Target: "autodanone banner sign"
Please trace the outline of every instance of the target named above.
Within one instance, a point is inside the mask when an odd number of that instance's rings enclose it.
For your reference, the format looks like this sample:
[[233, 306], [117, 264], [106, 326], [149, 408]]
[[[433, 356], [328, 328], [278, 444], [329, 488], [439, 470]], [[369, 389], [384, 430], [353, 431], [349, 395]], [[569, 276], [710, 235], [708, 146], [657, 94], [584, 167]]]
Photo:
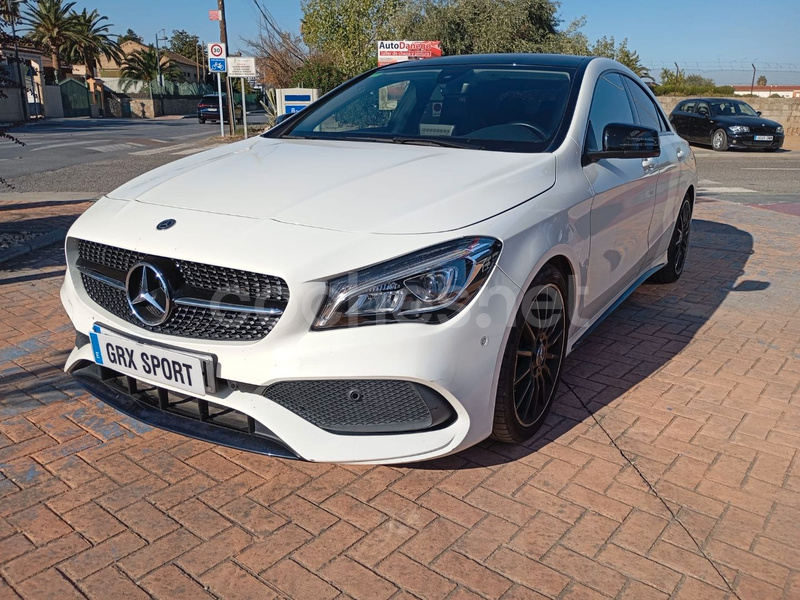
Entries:
[[378, 41], [378, 65], [382, 66], [398, 62], [410, 60], [415, 60], [442, 56], [441, 41], [417, 41], [398, 40], [394, 41]]

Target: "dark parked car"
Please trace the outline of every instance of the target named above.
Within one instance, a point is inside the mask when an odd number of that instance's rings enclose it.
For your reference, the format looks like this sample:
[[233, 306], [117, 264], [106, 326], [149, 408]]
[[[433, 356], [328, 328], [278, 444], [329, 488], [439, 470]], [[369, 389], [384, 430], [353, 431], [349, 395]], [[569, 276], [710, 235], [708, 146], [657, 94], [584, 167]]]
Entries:
[[[205, 123], [207, 120], [212, 121], [219, 121], [219, 97], [215, 94], [209, 94], [202, 97], [197, 108], [197, 114], [199, 123]], [[238, 103], [234, 103], [234, 108], [235, 120], [238, 124], [242, 119], [242, 106]], [[224, 93], [222, 97], [223, 108], [223, 121], [228, 121], [227, 108], [227, 97]]]
[[758, 148], [773, 152], [782, 146], [784, 139], [784, 129], [779, 123], [764, 118], [748, 104], [739, 100], [716, 98], [697, 98], [680, 102], [671, 113], [670, 120], [677, 133], [687, 141], [703, 144], [710, 144], [714, 150], [723, 151], [729, 148]]

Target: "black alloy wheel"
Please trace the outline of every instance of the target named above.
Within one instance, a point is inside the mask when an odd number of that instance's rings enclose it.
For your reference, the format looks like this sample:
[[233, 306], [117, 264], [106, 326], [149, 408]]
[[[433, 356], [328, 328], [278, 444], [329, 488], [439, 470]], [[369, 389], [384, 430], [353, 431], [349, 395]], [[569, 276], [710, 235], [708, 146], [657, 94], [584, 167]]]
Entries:
[[684, 270], [689, 247], [691, 229], [692, 207], [688, 193], [684, 198], [674, 226], [673, 232], [668, 250], [667, 264], [652, 276], [648, 281], [654, 283], [673, 283], [679, 279]]
[[510, 442], [520, 442], [529, 438], [541, 427], [549, 411], [557, 392], [560, 374], [565, 354], [569, 323], [566, 299], [566, 282], [562, 273], [552, 265], [546, 265], [534, 280], [526, 295], [518, 312], [506, 346], [499, 379], [492, 436], [499, 441]]

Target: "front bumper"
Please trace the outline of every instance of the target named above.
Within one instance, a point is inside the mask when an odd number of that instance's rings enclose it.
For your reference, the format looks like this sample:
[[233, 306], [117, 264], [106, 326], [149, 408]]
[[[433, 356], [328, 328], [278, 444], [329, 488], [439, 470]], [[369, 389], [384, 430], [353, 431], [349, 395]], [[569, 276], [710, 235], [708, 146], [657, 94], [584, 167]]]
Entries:
[[[764, 149], [778, 149], [782, 147], [784, 142], [784, 135], [780, 134], [759, 134], [749, 133], [735, 134], [728, 132], [729, 146], [733, 148]], [[773, 135], [772, 141], [758, 141], [754, 139], [755, 135]]]
[[[518, 288], [497, 268], [484, 289], [463, 312], [450, 321], [438, 325], [410, 324], [377, 325], [311, 333], [307, 325], [288, 312], [272, 333], [256, 343], [199, 342], [174, 336], [155, 335], [114, 317], [90, 301], [68, 274], [61, 291], [62, 301], [79, 334], [89, 333], [96, 323], [110, 324], [121, 334], [159, 344], [167, 343], [192, 351], [212, 352], [217, 358], [218, 391], [208, 393], [201, 399], [245, 415], [271, 434], [267, 437], [221, 432], [211, 424], [200, 421], [187, 422], [136, 399], [134, 395], [112, 382], [113, 373], [104, 375], [95, 365], [91, 345], [75, 346], [65, 366], [94, 395], [127, 414], [152, 425], [221, 444], [247, 450], [314, 461], [352, 463], [386, 463], [425, 460], [456, 452], [486, 438], [491, 432], [498, 361]], [[422, 431], [390, 432], [336, 432], [315, 424], [268, 397], [276, 383], [301, 381], [324, 382], [334, 380], [403, 381], [424, 387], [444, 399], [453, 416]]]

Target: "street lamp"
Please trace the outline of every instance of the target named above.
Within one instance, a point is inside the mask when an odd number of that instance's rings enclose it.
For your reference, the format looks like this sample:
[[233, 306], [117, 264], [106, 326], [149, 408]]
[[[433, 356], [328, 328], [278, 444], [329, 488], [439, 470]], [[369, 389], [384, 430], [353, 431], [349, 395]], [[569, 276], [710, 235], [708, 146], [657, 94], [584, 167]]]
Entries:
[[[165, 29], [161, 29], [156, 34], [155, 40], [156, 44], [157, 74], [159, 89], [159, 97], [162, 117], [164, 113], [163, 83], [163, 80], [161, 72], [161, 65], [160, 67], [161, 58], [159, 45], [159, 41], [167, 41]], [[163, 37], [158, 36], [163, 32]]]

